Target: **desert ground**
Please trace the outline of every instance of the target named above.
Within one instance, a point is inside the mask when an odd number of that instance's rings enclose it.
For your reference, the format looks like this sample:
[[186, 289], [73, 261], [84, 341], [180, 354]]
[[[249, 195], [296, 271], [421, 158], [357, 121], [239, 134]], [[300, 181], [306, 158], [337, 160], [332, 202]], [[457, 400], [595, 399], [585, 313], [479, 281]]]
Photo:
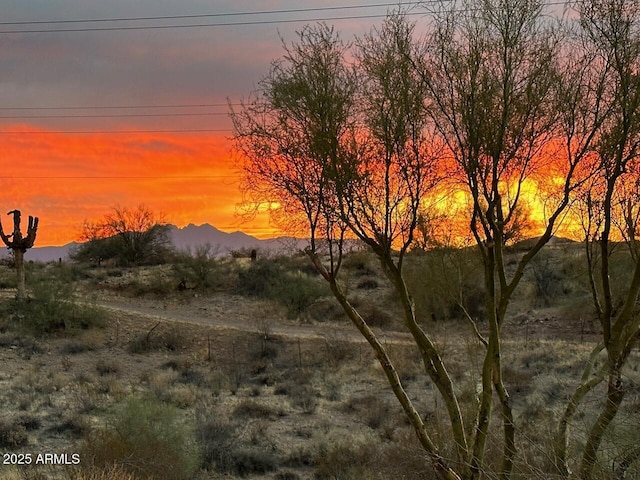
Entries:
[[[435, 476], [366, 342], [351, 325], [305, 257], [259, 258], [255, 265], [246, 258], [211, 259], [199, 270], [192, 264], [169, 264], [131, 268], [60, 263], [28, 265], [29, 300], [20, 304], [15, 298], [15, 273], [9, 264], [0, 267], [0, 400], [3, 410], [0, 419], [0, 479], [230, 479], [429, 479]], [[598, 327], [591, 311], [579, 244], [565, 243], [551, 247], [530, 269], [513, 302], [504, 339], [505, 379], [513, 399], [521, 451], [515, 478], [551, 478], [549, 442], [554, 423], [580, 377], [586, 357], [598, 338]], [[483, 349], [453, 301], [462, 291], [467, 310], [475, 314], [482, 331], [479, 270], [468, 257], [458, 262], [448, 253], [428, 252], [409, 256], [406, 275], [425, 329], [435, 340], [464, 400], [474, 403]], [[356, 251], [345, 259], [345, 285], [353, 302], [376, 331], [394, 359], [404, 385], [438, 440], [446, 446], [447, 422], [442, 403], [421, 367], [418, 352], [400, 323], [396, 301], [373, 256]], [[603, 449], [606, 463], [637, 442], [640, 407], [640, 357], [636, 351], [625, 374], [631, 385], [624, 408]], [[602, 391], [595, 391], [576, 417], [571, 441], [579, 443], [597, 406]], [[499, 430], [488, 450], [500, 448]], [[619, 261], [620, 281], [624, 282], [625, 261]], [[632, 467], [626, 478], [640, 478]]]

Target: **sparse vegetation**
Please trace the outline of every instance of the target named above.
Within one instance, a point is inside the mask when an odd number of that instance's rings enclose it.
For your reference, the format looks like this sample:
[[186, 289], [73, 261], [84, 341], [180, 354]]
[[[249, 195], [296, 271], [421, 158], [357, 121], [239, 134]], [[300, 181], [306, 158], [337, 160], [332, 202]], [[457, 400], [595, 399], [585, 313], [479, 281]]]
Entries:
[[91, 304], [77, 301], [75, 297], [75, 285], [68, 269], [55, 265], [40, 269], [34, 269], [29, 271], [31, 293], [27, 298], [11, 300], [0, 305], [0, 315], [4, 318], [4, 322], [10, 329], [35, 335], [40, 335], [63, 331], [71, 333], [104, 325], [105, 311]]
[[[222, 261], [209, 246], [175, 255], [168, 247], [166, 226], [142, 206], [136, 212], [118, 208], [98, 224], [85, 226], [86, 242], [75, 255], [94, 266], [29, 265], [31, 293], [18, 276], [16, 300], [5, 294], [0, 309], [1, 403], [7, 407], [0, 422], [0, 447], [19, 454], [33, 447], [81, 448], [82, 465], [44, 477], [220, 478], [251, 477], [384, 480], [440, 478], [444, 480], [567, 478], [615, 480], [640, 476], [638, 421], [640, 409], [640, 260], [637, 238], [640, 230], [640, 6], [627, 0], [576, 0], [570, 43], [539, 1], [486, 1], [456, 7], [441, 1], [435, 8], [429, 32], [421, 40], [403, 12], [390, 14], [382, 26], [348, 44], [327, 24], [304, 28], [260, 83], [259, 91], [231, 112], [245, 198], [254, 212], [268, 204], [275, 220], [310, 236], [305, 255], [282, 257], [238, 251]], [[562, 222], [578, 210], [583, 245], [554, 239]], [[23, 266], [19, 213], [14, 210], [13, 261]], [[445, 192], [452, 202], [435, 212], [424, 202]], [[525, 197], [534, 190], [545, 210], [535, 212]], [[553, 169], [553, 181], [539, 176], [544, 167]], [[110, 311], [91, 310], [95, 298]], [[36, 468], [23, 474], [37, 479], [42, 473]], [[451, 218], [444, 220], [452, 203], [459, 204]], [[368, 248], [352, 251], [354, 238]], [[29, 243], [38, 221], [30, 221]], [[103, 268], [107, 258], [120, 268]]]
[[192, 250], [187, 250], [176, 253], [172, 262], [173, 276], [176, 286], [183, 290], [189, 289], [206, 290], [222, 287], [228, 281], [230, 274], [223, 267], [222, 262], [217, 256], [216, 250], [210, 244], [205, 244], [197, 247]]
[[112, 413], [108, 425], [91, 433], [91, 440], [85, 443], [82, 452], [82, 458], [87, 459], [88, 467], [107, 469], [117, 466], [136, 476], [147, 478], [174, 480], [191, 479], [197, 466], [197, 454], [189, 426], [180, 418], [178, 410], [150, 398], [131, 397]]
[[[0, 339], [6, 365], [32, 366], [9, 380], [0, 398], [10, 408], [3, 422], [6, 450], [17, 451], [48, 441], [61, 446], [85, 445], [81, 468], [63, 470], [69, 479], [105, 475], [112, 471], [138, 480], [145, 475], [146, 456], [160, 448], [150, 437], [137, 437], [134, 416], [155, 424], [140, 409], [154, 411], [160, 430], [174, 428], [182, 440], [168, 437], [164, 445], [184, 442], [189, 448], [187, 469], [194, 478], [221, 475], [231, 478], [251, 478], [267, 475], [277, 478], [363, 478], [372, 480], [433, 478], [433, 472], [426, 463], [398, 406], [383, 386], [384, 378], [365, 345], [355, 342], [341, 315], [327, 315], [315, 321], [309, 311], [323, 302], [306, 307], [304, 324], [300, 327], [284, 320], [281, 309], [264, 309], [266, 299], [258, 296], [226, 297], [225, 288], [207, 290], [183, 304], [180, 292], [172, 293], [176, 306], [155, 296], [131, 297], [126, 291], [134, 272], [122, 270], [124, 275], [101, 277], [112, 283], [106, 298], [122, 298], [126, 304], [154, 305], [150, 313], [171, 316], [173, 311], [205, 320], [224, 300], [224, 315], [230, 315], [243, 304], [243, 330], [211, 331], [207, 327], [105, 313], [104, 328], [82, 331], [69, 337], [65, 330], [31, 336], [13, 327], [8, 315]], [[518, 330], [503, 346], [511, 361], [503, 370], [504, 381], [510, 390], [522, 435], [537, 446], [522, 453], [514, 467], [526, 479], [554, 471], [544, 452], [552, 452], [547, 428], [553, 412], [565, 402], [567, 389], [580, 374], [580, 361], [594, 334], [578, 329], [579, 317], [561, 315], [566, 303], [588, 300], [586, 278], [577, 261], [584, 249], [578, 243], [548, 250], [549, 265], [557, 266], [558, 284], [570, 287], [565, 294], [553, 298], [547, 307], [531, 301], [537, 297], [534, 274], [527, 272], [522, 296], [516, 297]], [[446, 439], [446, 413], [423, 375], [419, 353], [405, 344], [397, 322], [397, 305], [371, 256], [358, 252], [345, 265], [352, 279], [374, 279], [380, 286], [373, 290], [352, 288], [352, 299], [368, 314], [369, 322], [383, 319], [376, 327], [388, 340], [386, 347], [408, 392], [426, 391], [423, 421], [443, 438], [443, 454], [454, 455], [455, 445]], [[477, 387], [469, 372], [482, 363], [482, 346], [474, 338], [462, 314], [454, 309], [451, 317], [429, 324], [451, 366], [451, 376], [461, 382], [461, 410], [470, 411], [477, 400]], [[606, 437], [607, 463], [623, 457], [635, 440], [628, 426], [636, 419], [640, 393], [630, 393], [615, 435]], [[34, 279], [61, 272], [77, 297], [85, 294], [82, 285], [96, 286], [93, 267], [28, 266]], [[430, 253], [408, 256], [408, 267], [420, 282]], [[291, 333], [317, 331], [324, 339], [298, 339], [277, 334], [285, 324]], [[640, 358], [634, 358], [627, 373], [629, 380], [640, 384]], [[248, 262], [226, 269], [227, 280], [237, 281], [236, 272], [249, 267]], [[596, 402], [590, 402], [575, 422], [582, 422], [595, 412]], [[135, 274], [142, 282], [160, 267], [143, 267]], [[280, 265], [285, 273], [295, 271], [298, 259], [290, 259]], [[140, 460], [134, 469], [116, 458], [129, 455]], [[2, 304], [8, 312], [13, 300], [5, 299]], [[636, 474], [636, 465], [629, 465], [629, 474]]]
[[322, 296], [326, 296], [328, 292], [326, 288], [315, 275], [311, 276], [301, 270], [292, 268], [290, 260], [265, 258], [251, 263], [248, 268], [239, 271], [237, 289], [240, 294], [273, 300], [284, 306], [291, 318], [300, 317], [306, 309]]

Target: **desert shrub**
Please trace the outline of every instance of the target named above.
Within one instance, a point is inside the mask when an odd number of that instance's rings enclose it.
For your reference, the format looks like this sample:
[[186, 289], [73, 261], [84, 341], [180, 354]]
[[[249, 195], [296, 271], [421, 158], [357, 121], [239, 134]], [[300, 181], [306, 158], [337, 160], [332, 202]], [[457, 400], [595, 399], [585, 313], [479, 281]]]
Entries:
[[278, 259], [262, 259], [251, 263], [249, 267], [240, 271], [238, 275], [238, 283], [237, 290], [239, 294], [274, 300], [283, 305], [291, 318], [299, 317], [314, 301], [328, 293], [327, 288], [319, 278], [313, 278], [299, 270], [291, 270], [284, 267], [285, 262]]
[[179, 383], [187, 385], [192, 385], [197, 387], [201, 387], [205, 385], [207, 381], [205, 376], [203, 372], [189, 368], [187, 368], [180, 371], [180, 376], [175, 380]]
[[367, 323], [371, 327], [388, 328], [392, 326], [394, 322], [394, 318], [388, 311], [373, 303], [368, 302], [359, 307], [358, 309], [363, 318]]
[[132, 397], [113, 413], [107, 426], [92, 433], [91, 440], [86, 442], [81, 452], [81, 457], [90, 467], [109, 468], [115, 465], [119, 466], [124, 470], [142, 478], [166, 479], [191, 479], [197, 468], [197, 453], [190, 440], [192, 433], [178, 416], [179, 412], [176, 408], [164, 404], [152, 398]]
[[347, 361], [352, 359], [355, 357], [355, 353], [356, 346], [352, 343], [346, 340], [342, 340], [332, 333], [325, 336], [324, 343], [324, 359], [327, 365], [331, 367], [338, 367]]
[[293, 472], [285, 471], [286, 472], [281, 472], [277, 473], [274, 477], [275, 480], [299, 480], [300, 476]]
[[249, 247], [244, 247], [237, 249], [232, 249], [229, 253], [231, 257], [235, 259], [246, 258], [251, 258], [254, 249], [256, 253], [256, 258], [262, 256], [262, 252], [256, 249]]
[[152, 351], [177, 351], [185, 346], [186, 339], [177, 327], [165, 329], [154, 327], [146, 333], [140, 334], [129, 341], [127, 348], [130, 353], [146, 353]]
[[344, 258], [342, 266], [351, 273], [358, 277], [375, 276], [375, 270], [370, 265], [373, 258], [372, 254], [364, 250], [349, 252]]
[[84, 341], [76, 340], [70, 340], [63, 345], [61, 349], [61, 353], [65, 355], [73, 355], [82, 353], [93, 350], [93, 346]]
[[96, 363], [96, 370], [101, 377], [106, 375], [118, 373], [120, 369], [119, 365], [116, 361], [112, 360], [99, 359]]
[[356, 287], [356, 288], [366, 290], [370, 290], [378, 288], [379, 286], [378, 282], [375, 279], [371, 278], [366, 278], [360, 281], [359, 281]]
[[238, 424], [232, 423], [219, 416], [208, 414], [200, 414], [196, 424], [196, 438], [202, 453], [202, 467], [207, 468], [213, 468], [221, 473], [242, 476], [253, 474], [262, 474], [276, 470], [279, 462], [272, 454], [243, 446], [239, 442], [239, 429]]
[[405, 431], [395, 436], [397, 437], [394, 441], [384, 445], [376, 458], [373, 468], [378, 472], [380, 479], [392, 478], [396, 480], [431, 480], [437, 477], [425, 455], [414, 433], [410, 428]]
[[141, 297], [146, 296], [163, 298], [177, 289], [177, 283], [161, 271], [156, 274], [144, 279], [137, 277], [132, 278], [130, 282], [128, 282], [120, 287], [122, 292], [134, 297]]
[[562, 291], [562, 286], [563, 278], [560, 267], [556, 261], [555, 263], [548, 252], [543, 250], [532, 259], [529, 265], [531, 272], [537, 300], [544, 306], [549, 306], [554, 298], [558, 296]]
[[227, 272], [223, 271], [222, 265], [220, 260], [216, 258], [217, 251], [207, 244], [196, 247], [194, 250], [189, 249], [184, 250], [176, 254], [172, 263], [172, 270], [176, 285], [180, 285], [184, 288], [192, 288], [200, 290], [206, 290], [219, 287], [224, 283]]
[[314, 479], [319, 480], [356, 480], [374, 478], [374, 470], [371, 468], [375, 461], [378, 454], [376, 447], [370, 442], [357, 443], [348, 441], [328, 445], [324, 444], [319, 447], [318, 452], [314, 460], [315, 469], [314, 472]]
[[21, 358], [28, 359], [35, 354], [42, 354], [45, 350], [36, 338], [30, 336], [22, 335], [16, 332], [6, 333], [0, 334], [0, 347], [8, 347], [17, 348]]
[[151, 265], [163, 263], [170, 257], [172, 250], [169, 225], [163, 222], [161, 215], [156, 215], [143, 205], [139, 205], [136, 209], [116, 207], [96, 223], [85, 222], [80, 236], [87, 240], [75, 248], [70, 255], [73, 260], [78, 261], [99, 263], [103, 260], [115, 261], [120, 265]]
[[301, 409], [306, 414], [314, 414], [318, 405], [318, 399], [319, 393], [314, 389], [308, 385], [304, 385], [294, 384], [288, 393], [291, 406]]
[[121, 467], [116, 465], [102, 468], [93, 467], [89, 468], [79, 468], [67, 470], [65, 479], [70, 480], [138, 480], [135, 476]]
[[416, 313], [420, 320], [443, 320], [463, 317], [464, 313], [460, 305], [474, 318], [479, 319], [484, 318], [484, 282], [481, 268], [477, 255], [469, 249], [460, 249], [444, 247], [430, 250], [420, 255], [412, 255], [407, 261], [405, 271], [405, 279], [416, 304]]
[[16, 420], [16, 422], [24, 427], [28, 431], [32, 431], [40, 429], [42, 425], [42, 422], [40, 418], [31, 414], [26, 414], [26, 413], [19, 416]]
[[[0, 289], [13, 289], [17, 288], [17, 277], [14, 268], [16, 267], [12, 264], [8, 266], [4, 265], [0, 265]], [[1, 259], [0, 261], [9, 261], [13, 262], [13, 257], [6, 257]]]
[[28, 442], [27, 430], [25, 426], [19, 419], [13, 418], [2, 418], [0, 421], [0, 447], [13, 449], [14, 448], [26, 445]]
[[256, 418], [271, 419], [278, 416], [279, 412], [274, 408], [257, 402], [252, 400], [244, 400], [235, 407], [233, 411], [233, 415], [240, 418]]
[[328, 296], [319, 298], [308, 307], [304, 314], [304, 320], [322, 322], [329, 321], [346, 320], [346, 314], [336, 299], [332, 296]]
[[362, 421], [373, 430], [381, 428], [389, 419], [392, 410], [387, 402], [376, 395], [370, 394], [365, 396], [353, 397], [344, 405], [344, 411], [355, 413], [356, 417]]
[[56, 434], [66, 434], [74, 436], [76, 438], [82, 438], [89, 429], [89, 422], [84, 416], [73, 414], [65, 417], [47, 430]]
[[613, 294], [613, 304], [616, 306], [622, 305], [628, 290], [634, 272], [635, 262], [631, 257], [629, 252], [623, 245], [619, 245], [612, 254], [609, 261], [610, 272], [611, 290]]
[[73, 331], [103, 325], [106, 314], [103, 309], [95, 306], [77, 303], [74, 296], [75, 286], [69, 275], [69, 270], [56, 265], [52, 268], [33, 270], [29, 272], [28, 284], [31, 288], [31, 296], [23, 300], [13, 299], [4, 303], [0, 308], [0, 312], [5, 318], [9, 317], [9, 325], [27, 333], [38, 335], [63, 330]]

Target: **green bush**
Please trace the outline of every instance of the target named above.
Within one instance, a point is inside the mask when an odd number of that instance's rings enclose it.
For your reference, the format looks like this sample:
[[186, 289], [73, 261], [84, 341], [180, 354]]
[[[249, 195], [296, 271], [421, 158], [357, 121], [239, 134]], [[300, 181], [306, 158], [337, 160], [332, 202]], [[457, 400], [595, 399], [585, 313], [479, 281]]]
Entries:
[[191, 441], [192, 431], [179, 417], [179, 410], [151, 398], [132, 397], [120, 408], [114, 412], [108, 426], [93, 433], [85, 445], [81, 455], [92, 467], [105, 468], [115, 465], [141, 478], [146, 478], [174, 480], [191, 479], [197, 469], [197, 451]]
[[444, 247], [431, 250], [419, 255], [412, 255], [407, 259], [405, 271], [405, 279], [415, 301], [417, 315], [422, 321], [431, 320], [443, 320], [463, 317], [464, 313], [459, 304], [475, 319], [481, 319], [485, 317], [484, 308], [484, 283], [481, 264], [476, 252], [470, 249], [459, 249]]
[[329, 293], [327, 288], [319, 278], [312, 278], [301, 270], [284, 268], [292, 262], [276, 259], [260, 259], [254, 262], [247, 268], [239, 272], [237, 290], [240, 294], [273, 300], [283, 305], [291, 318], [299, 317], [313, 302]]
[[59, 265], [54, 265], [46, 268], [30, 269], [27, 284], [31, 290], [31, 294], [28, 298], [23, 300], [13, 299], [3, 303], [0, 307], [0, 314], [5, 318], [9, 319], [8, 326], [37, 335], [63, 330], [71, 330], [86, 329], [96, 326], [102, 326], [106, 315], [104, 311], [96, 306], [78, 303], [74, 297], [75, 286], [72, 277], [72, 271]]
[[197, 247], [193, 250], [188, 249], [180, 252], [175, 255], [172, 265], [173, 275], [176, 285], [183, 285], [184, 288], [191, 288], [201, 290], [206, 290], [220, 287], [223, 283], [228, 272], [223, 272], [221, 261], [216, 258], [216, 252], [208, 243]]

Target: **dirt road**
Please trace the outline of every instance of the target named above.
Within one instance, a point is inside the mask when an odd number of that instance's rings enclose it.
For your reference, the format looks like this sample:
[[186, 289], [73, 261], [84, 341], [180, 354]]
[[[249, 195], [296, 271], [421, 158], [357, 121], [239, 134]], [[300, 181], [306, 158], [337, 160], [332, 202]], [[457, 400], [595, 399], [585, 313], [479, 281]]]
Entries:
[[[201, 325], [223, 330], [231, 329], [241, 331], [266, 333], [270, 335], [294, 339], [336, 339], [359, 343], [367, 342], [346, 320], [343, 324], [335, 322], [309, 324], [286, 319], [282, 313], [267, 302], [250, 300], [245, 297], [221, 294], [203, 298], [196, 298], [184, 303], [136, 298], [132, 299], [117, 296], [103, 297], [96, 301], [96, 305], [114, 313], [123, 313], [139, 318], [157, 322], [183, 323]], [[380, 332], [380, 340], [389, 343], [411, 343], [410, 335], [400, 332]]]

